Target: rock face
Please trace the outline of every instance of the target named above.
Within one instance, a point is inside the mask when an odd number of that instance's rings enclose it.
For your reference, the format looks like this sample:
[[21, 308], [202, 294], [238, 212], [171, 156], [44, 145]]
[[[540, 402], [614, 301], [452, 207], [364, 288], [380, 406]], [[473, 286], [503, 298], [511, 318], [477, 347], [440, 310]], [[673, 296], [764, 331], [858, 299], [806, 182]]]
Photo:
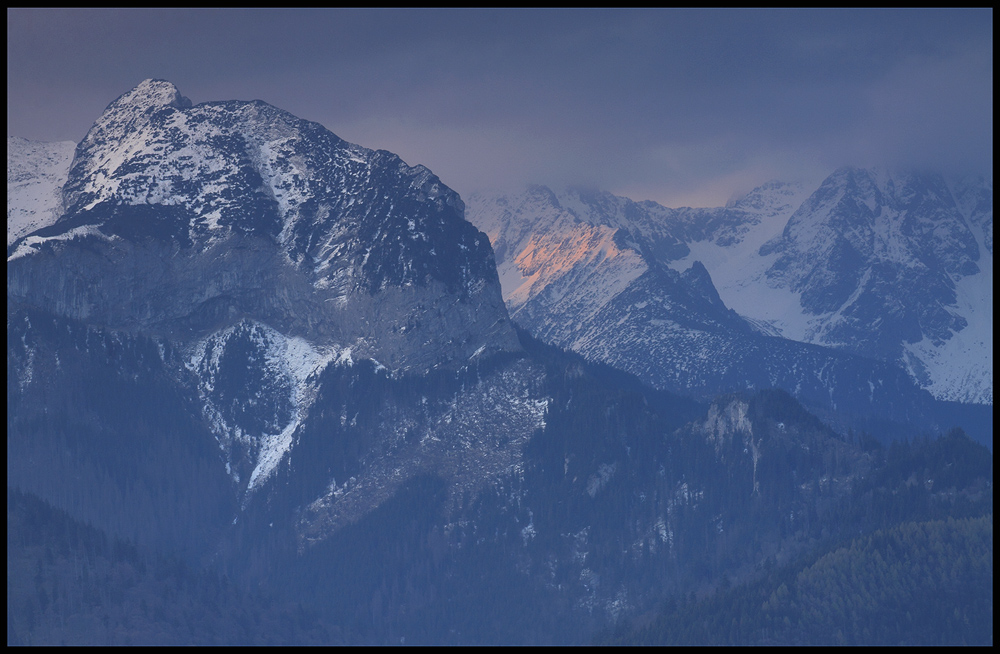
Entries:
[[[714, 209], [669, 209], [652, 202], [635, 202], [606, 193], [571, 189], [558, 193], [539, 187], [523, 193], [469, 197], [469, 218], [489, 235], [495, 248], [505, 298], [513, 318], [543, 339], [637, 374], [656, 386], [680, 392], [724, 392], [742, 386], [778, 385], [813, 405], [822, 398], [804, 394], [803, 388], [816, 385], [817, 370], [875, 367], [879, 370], [840, 379], [857, 390], [898, 378], [897, 367], [940, 399], [977, 403], [992, 403], [992, 184], [972, 178], [951, 183], [936, 175], [893, 175], [884, 171], [845, 168], [834, 173], [812, 194], [800, 186], [770, 182], [725, 207]], [[823, 346], [826, 350], [803, 348], [802, 343]], [[761, 334], [787, 339], [764, 341]]]
[[886, 362], [783, 338], [767, 322], [748, 320], [726, 306], [707, 267], [697, 260], [678, 270], [670, 263], [693, 256], [690, 248], [710, 239], [717, 247], [746, 248], [762, 232], [775, 232], [805, 194], [799, 188], [775, 184], [756, 191], [731, 207], [717, 210], [669, 210], [653, 203], [637, 203], [605, 193], [568, 190], [558, 195], [540, 186], [518, 195], [494, 197], [472, 196], [469, 201], [469, 217], [490, 236], [498, 256], [501, 282], [512, 318], [541, 339], [629, 372], [660, 389], [707, 399], [719, 394], [750, 388], [782, 388], [822, 415], [877, 415], [893, 419], [910, 419], [930, 397], [916, 388], [901, 369]]
[[425, 168], [408, 166], [394, 155], [348, 144], [320, 126], [259, 102], [217, 102], [192, 106], [169, 82], [148, 80], [110, 104], [79, 146], [63, 192], [64, 213], [56, 223], [20, 239], [8, 248], [8, 297], [15, 302], [113, 328], [160, 333], [176, 339], [196, 340], [247, 317], [322, 346], [352, 347], [356, 357], [376, 359], [395, 373], [420, 372], [440, 366], [460, 366], [475, 354], [517, 350], [516, 336], [507, 322], [487, 240], [463, 219], [462, 200]]
[[803, 333], [788, 334], [794, 338], [848, 350], [865, 356], [902, 363], [919, 383], [944, 399], [992, 404], [992, 187], [981, 180], [965, 180], [959, 185], [949, 185], [941, 175], [923, 174], [899, 175], [885, 171], [844, 168], [831, 175], [790, 218], [781, 235], [764, 244], [758, 253], [763, 257], [774, 257], [763, 278], [769, 286], [797, 294], [805, 322]]

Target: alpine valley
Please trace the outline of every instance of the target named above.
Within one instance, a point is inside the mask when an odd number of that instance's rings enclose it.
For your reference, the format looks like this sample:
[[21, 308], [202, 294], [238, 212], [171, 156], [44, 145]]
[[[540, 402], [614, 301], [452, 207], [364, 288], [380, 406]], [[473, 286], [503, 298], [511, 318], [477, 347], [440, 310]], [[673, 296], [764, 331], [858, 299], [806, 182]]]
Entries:
[[816, 190], [772, 182], [719, 209], [671, 209], [595, 191], [532, 189], [462, 199], [426, 168], [343, 141], [325, 128], [259, 101], [190, 102], [168, 81], [146, 80], [110, 104], [80, 143], [41, 143], [8, 136], [7, 326], [8, 645], [629, 644], [992, 644], [992, 181], [847, 168], [836, 171]]

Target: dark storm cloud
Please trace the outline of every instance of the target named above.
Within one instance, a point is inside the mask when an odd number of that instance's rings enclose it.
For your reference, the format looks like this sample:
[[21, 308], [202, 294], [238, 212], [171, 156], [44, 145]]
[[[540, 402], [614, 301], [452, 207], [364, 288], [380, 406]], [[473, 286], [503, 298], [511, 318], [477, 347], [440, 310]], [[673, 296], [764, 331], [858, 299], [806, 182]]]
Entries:
[[79, 139], [107, 103], [145, 78], [169, 78], [192, 100], [261, 99], [326, 126], [351, 142], [394, 150], [411, 163], [424, 163], [463, 194], [477, 187], [518, 183], [583, 183], [672, 203], [718, 203], [734, 190], [774, 177], [823, 174], [840, 164], [917, 164], [992, 173], [992, 10], [540, 10], [518, 9], [468, 10], [274, 10], [49, 10], [8, 10], [8, 133], [47, 140]]

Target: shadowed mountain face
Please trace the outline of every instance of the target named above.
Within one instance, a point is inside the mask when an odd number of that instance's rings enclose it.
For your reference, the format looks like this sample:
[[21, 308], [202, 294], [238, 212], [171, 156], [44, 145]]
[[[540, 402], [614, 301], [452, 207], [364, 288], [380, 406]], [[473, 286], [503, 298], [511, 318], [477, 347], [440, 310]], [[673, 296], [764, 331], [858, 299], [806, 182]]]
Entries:
[[885, 171], [844, 168], [832, 174], [790, 217], [781, 235], [760, 247], [760, 256], [772, 259], [765, 275], [768, 285], [798, 294], [806, 321], [800, 339], [902, 364], [919, 383], [943, 399], [992, 404], [992, 314], [992, 186], [983, 181], [970, 179], [951, 184], [938, 174], [891, 174]]

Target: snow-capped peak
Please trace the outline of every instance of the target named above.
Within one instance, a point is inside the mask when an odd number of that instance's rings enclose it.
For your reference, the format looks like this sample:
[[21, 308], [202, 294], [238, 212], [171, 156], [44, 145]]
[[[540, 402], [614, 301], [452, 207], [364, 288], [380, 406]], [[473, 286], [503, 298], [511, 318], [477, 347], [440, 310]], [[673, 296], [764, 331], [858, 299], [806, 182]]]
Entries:
[[98, 139], [112, 129], [122, 129], [129, 122], [141, 120], [148, 117], [154, 111], [167, 107], [184, 109], [192, 106], [192, 102], [181, 94], [175, 85], [169, 81], [156, 79], [147, 79], [109, 104], [90, 131], [83, 144]]
[[[61, 297], [76, 283], [94, 297], [88, 300], [46, 300], [20, 286], [16, 293], [35, 296], [30, 302], [54, 301], [77, 318], [92, 319], [99, 312], [106, 324], [159, 323], [171, 331], [183, 324], [192, 337], [214, 330], [230, 318], [249, 316], [324, 344], [340, 329], [336, 340], [368, 343], [364, 356], [377, 358], [393, 371], [457, 360], [463, 362], [486, 342], [488, 352], [520, 348], [502, 302], [488, 239], [464, 219], [462, 199], [424, 166], [411, 167], [394, 154], [347, 143], [322, 126], [259, 101], [188, 102], [170, 82], [149, 79], [111, 103], [77, 149], [64, 189], [62, 218], [42, 233], [27, 234], [13, 244], [8, 257], [9, 276], [42, 257], [38, 265], [54, 267], [49, 276], [86, 275], [86, 279], [45, 291]], [[114, 250], [72, 270], [58, 260], [63, 252], [83, 256], [91, 245]], [[113, 262], [138, 259], [123, 288]], [[382, 303], [398, 303], [393, 320], [383, 320]], [[25, 283], [38, 284], [44, 275], [24, 271]], [[427, 311], [436, 318], [418, 320], [412, 314]]]

